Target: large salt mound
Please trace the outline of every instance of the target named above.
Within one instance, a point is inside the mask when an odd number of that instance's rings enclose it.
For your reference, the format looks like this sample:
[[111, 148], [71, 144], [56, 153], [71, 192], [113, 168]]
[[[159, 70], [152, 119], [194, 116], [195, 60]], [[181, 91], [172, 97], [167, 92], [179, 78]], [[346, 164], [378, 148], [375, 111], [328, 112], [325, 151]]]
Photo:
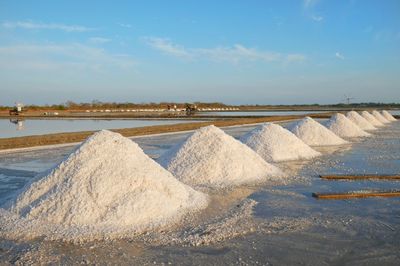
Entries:
[[366, 111], [362, 111], [361, 114], [362, 117], [364, 118], [374, 126], [377, 127], [381, 127], [385, 125], [378, 120], [372, 115]]
[[17, 215], [22, 219], [26, 219], [63, 228], [60, 234], [68, 235], [68, 228], [74, 228], [71, 233], [80, 228], [88, 228], [96, 233], [106, 232], [110, 234], [126, 231], [138, 233], [178, 221], [184, 214], [207, 207], [208, 198], [205, 194], [198, 192], [178, 181], [167, 171], [146, 155], [137, 144], [119, 134], [104, 130], [96, 133], [89, 138], [65, 160], [42, 176], [38, 176], [35, 181], [27, 185], [22, 193], [13, 201], [9, 207], [10, 212]]
[[326, 127], [332, 131], [336, 134], [341, 137], [363, 137], [370, 136], [370, 134], [366, 132], [361, 129], [342, 114], [338, 113], [334, 115], [326, 122]]
[[310, 147], [295, 135], [286, 129], [278, 125], [271, 123], [267, 123], [258, 127], [245, 135], [240, 140], [258, 153], [262, 158], [269, 162], [275, 162], [292, 160], [309, 159], [322, 155]]
[[392, 116], [388, 111], [384, 110], [380, 112], [382, 113], [381, 114], [389, 121], [397, 121], [397, 119]]
[[363, 130], [376, 130], [376, 128], [369, 122], [355, 111], [351, 111], [346, 114], [346, 116], [347, 118], [358, 126]]
[[184, 183], [198, 187], [219, 188], [230, 187], [243, 184], [257, 183], [273, 177], [282, 176], [282, 172], [279, 169], [263, 160], [259, 155], [246, 145], [228, 135], [220, 129], [214, 126], [207, 126], [196, 131], [184, 141], [172, 148], [160, 157], [158, 161]]
[[304, 142], [309, 145], [314, 146], [325, 146], [340, 145], [348, 143], [346, 140], [344, 140], [328, 129], [313, 119], [309, 117], [305, 117], [305, 118], [288, 126], [288, 129]]
[[375, 109], [373, 112], [372, 110], [372, 115], [378, 120], [382, 123], [385, 124], [390, 123], [390, 121], [388, 120], [377, 111]]

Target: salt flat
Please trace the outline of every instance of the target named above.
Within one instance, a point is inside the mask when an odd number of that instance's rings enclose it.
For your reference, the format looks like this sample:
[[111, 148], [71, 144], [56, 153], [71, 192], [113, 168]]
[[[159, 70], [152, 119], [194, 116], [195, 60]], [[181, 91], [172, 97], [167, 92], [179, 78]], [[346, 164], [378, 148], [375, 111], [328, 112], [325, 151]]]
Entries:
[[[129, 239], [110, 242], [100, 241], [78, 244], [73, 244], [56, 241], [24, 241], [0, 240], [0, 262], [10, 261], [16, 263], [67, 263], [158, 264], [163, 263], [204, 265], [209, 264], [305, 264], [310, 265], [333, 264], [339, 265], [346, 264], [364, 265], [369, 264], [399, 264], [400, 200], [396, 198], [376, 198], [353, 200], [325, 201], [317, 200], [311, 197], [311, 192], [337, 192], [353, 190], [382, 189], [400, 189], [400, 182], [392, 181], [328, 181], [319, 179], [318, 174], [361, 174], [365, 173], [394, 174], [400, 173], [400, 122], [395, 122], [373, 132], [373, 136], [348, 145], [314, 148], [324, 155], [311, 161], [301, 161], [282, 163], [277, 165], [289, 175], [284, 182], [253, 187], [249, 186], [222, 192], [218, 195], [211, 195], [214, 204], [201, 216], [189, 222], [191, 227], [184, 226], [170, 229], [163, 234], [149, 234], [137, 239]], [[32, 151], [0, 155], [0, 203], [4, 202], [13, 192], [28, 182], [35, 172], [43, 171], [61, 160], [73, 147], [65, 147], [48, 150]], [[170, 147], [186, 138], [187, 133], [137, 138], [135, 140], [150, 157], [156, 158]], [[227, 133], [238, 138], [254, 128], [250, 126], [225, 129]]]

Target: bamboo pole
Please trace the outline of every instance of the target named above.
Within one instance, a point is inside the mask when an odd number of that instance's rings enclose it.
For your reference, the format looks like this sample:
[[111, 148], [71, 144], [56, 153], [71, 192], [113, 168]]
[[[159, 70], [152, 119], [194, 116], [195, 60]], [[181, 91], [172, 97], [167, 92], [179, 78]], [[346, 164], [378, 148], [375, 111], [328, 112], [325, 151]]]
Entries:
[[318, 199], [348, 199], [357, 198], [378, 197], [400, 197], [400, 191], [368, 191], [366, 192], [356, 192], [336, 193], [312, 193], [312, 196]]
[[355, 180], [372, 179], [391, 180], [400, 180], [400, 175], [320, 175], [320, 178], [324, 179], [335, 180]]

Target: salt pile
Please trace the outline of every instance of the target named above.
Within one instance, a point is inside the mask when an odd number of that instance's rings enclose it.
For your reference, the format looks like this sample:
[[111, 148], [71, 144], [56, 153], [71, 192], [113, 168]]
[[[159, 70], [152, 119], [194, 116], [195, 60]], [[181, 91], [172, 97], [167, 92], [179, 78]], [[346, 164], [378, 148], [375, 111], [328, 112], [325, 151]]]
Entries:
[[373, 112], [372, 110], [372, 115], [379, 121], [384, 124], [390, 123], [390, 121], [389, 121], [377, 111], [375, 109]]
[[125, 230], [137, 233], [175, 222], [185, 214], [205, 208], [208, 203], [208, 198], [205, 194], [198, 192], [178, 181], [167, 171], [146, 155], [137, 144], [119, 134], [104, 130], [92, 135], [62, 162], [26, 186], [21, 194], [12, 202], [8, 209], [12, 213], [17, 215], [22, 219], [34, 220], [41, 224], [57, 225], [62, 228], [60, 234], [68, 235], [68, 230], [71, 229], [71, 234], [81, 227], [99, 233], [104, 232], [108, 234], [117, 233]]
[[397, 121], [397, 119], [392, 116], [388, 111], [384, 110], [380, 112], [382, 113], [381, 114], [389, 121]]
[[241, 141], [258, 153], [262, 158], [269, 162], [275, 162], [292, 160], [309, 159], [322, 155], [310, 147], [295, 135], [286, 129], [278, 125], [271, 123], [266, 123], [248, 133], [241, 138]]
[[282, 177], [282, 172], [276, 167], [267, 163], [259, 155], [246, 145], [228, 135], [220, 129], [214, 126], [207, 126], [196, 131], [184, 141], [172, 148], [160, 157], [158, 162], [175, 175], [178, 179], [187, 184], [200, 187], [217, 188], [221, 188], [264, 181], [269, 178], [278, 177]]
[[376, 127], [380, 127], [384, 126], [383, 123], [382, 123], [378, 120], [372, 115], [366, 111], [362, 111], [361, 114], [362, 117], [364, 118], [374, 126]]
[[366, 132], [361, 129], [342, 114], [338, 113], [334, 115], [326, 122], [326, 127], [332, 131], [336, 134], [341, 137], [363, 137], [370, 136], [370, 134]]
[[344, 140], [328, 129], [313, 119], [309, 117], [305, 117], [305, 118], [288, 126], [288, 129], [304, 142], [309, 145], [314, 146], [325, 146], [340, 145], [348, 143], [348, 142]]
[[369, 122], [355, 111], [351, 111], [346, 114], [346, 116], [347, 118], [358, 126], [363, 130], [375, 130], [376, 128]]

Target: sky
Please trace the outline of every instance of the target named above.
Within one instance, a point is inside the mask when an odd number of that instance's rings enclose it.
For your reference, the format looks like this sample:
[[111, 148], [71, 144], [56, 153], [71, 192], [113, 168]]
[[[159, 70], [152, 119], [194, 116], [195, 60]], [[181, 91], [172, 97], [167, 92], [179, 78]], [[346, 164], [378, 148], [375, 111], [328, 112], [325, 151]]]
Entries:
[[262, 0], [194, 1], [188, 0], [172, 1], [42, 1], [0, 0], [0, 105], [11, 105], [16, 101], [28, 104], [54, 104], [68, 101], [83, 102], [99, 101], [114, 102], [223, 102], [229, 104], [326, 104], [344, 102], [347, 97], [353, 102], [400, 102], [400, 0], [280, 0], [272, 1]]

